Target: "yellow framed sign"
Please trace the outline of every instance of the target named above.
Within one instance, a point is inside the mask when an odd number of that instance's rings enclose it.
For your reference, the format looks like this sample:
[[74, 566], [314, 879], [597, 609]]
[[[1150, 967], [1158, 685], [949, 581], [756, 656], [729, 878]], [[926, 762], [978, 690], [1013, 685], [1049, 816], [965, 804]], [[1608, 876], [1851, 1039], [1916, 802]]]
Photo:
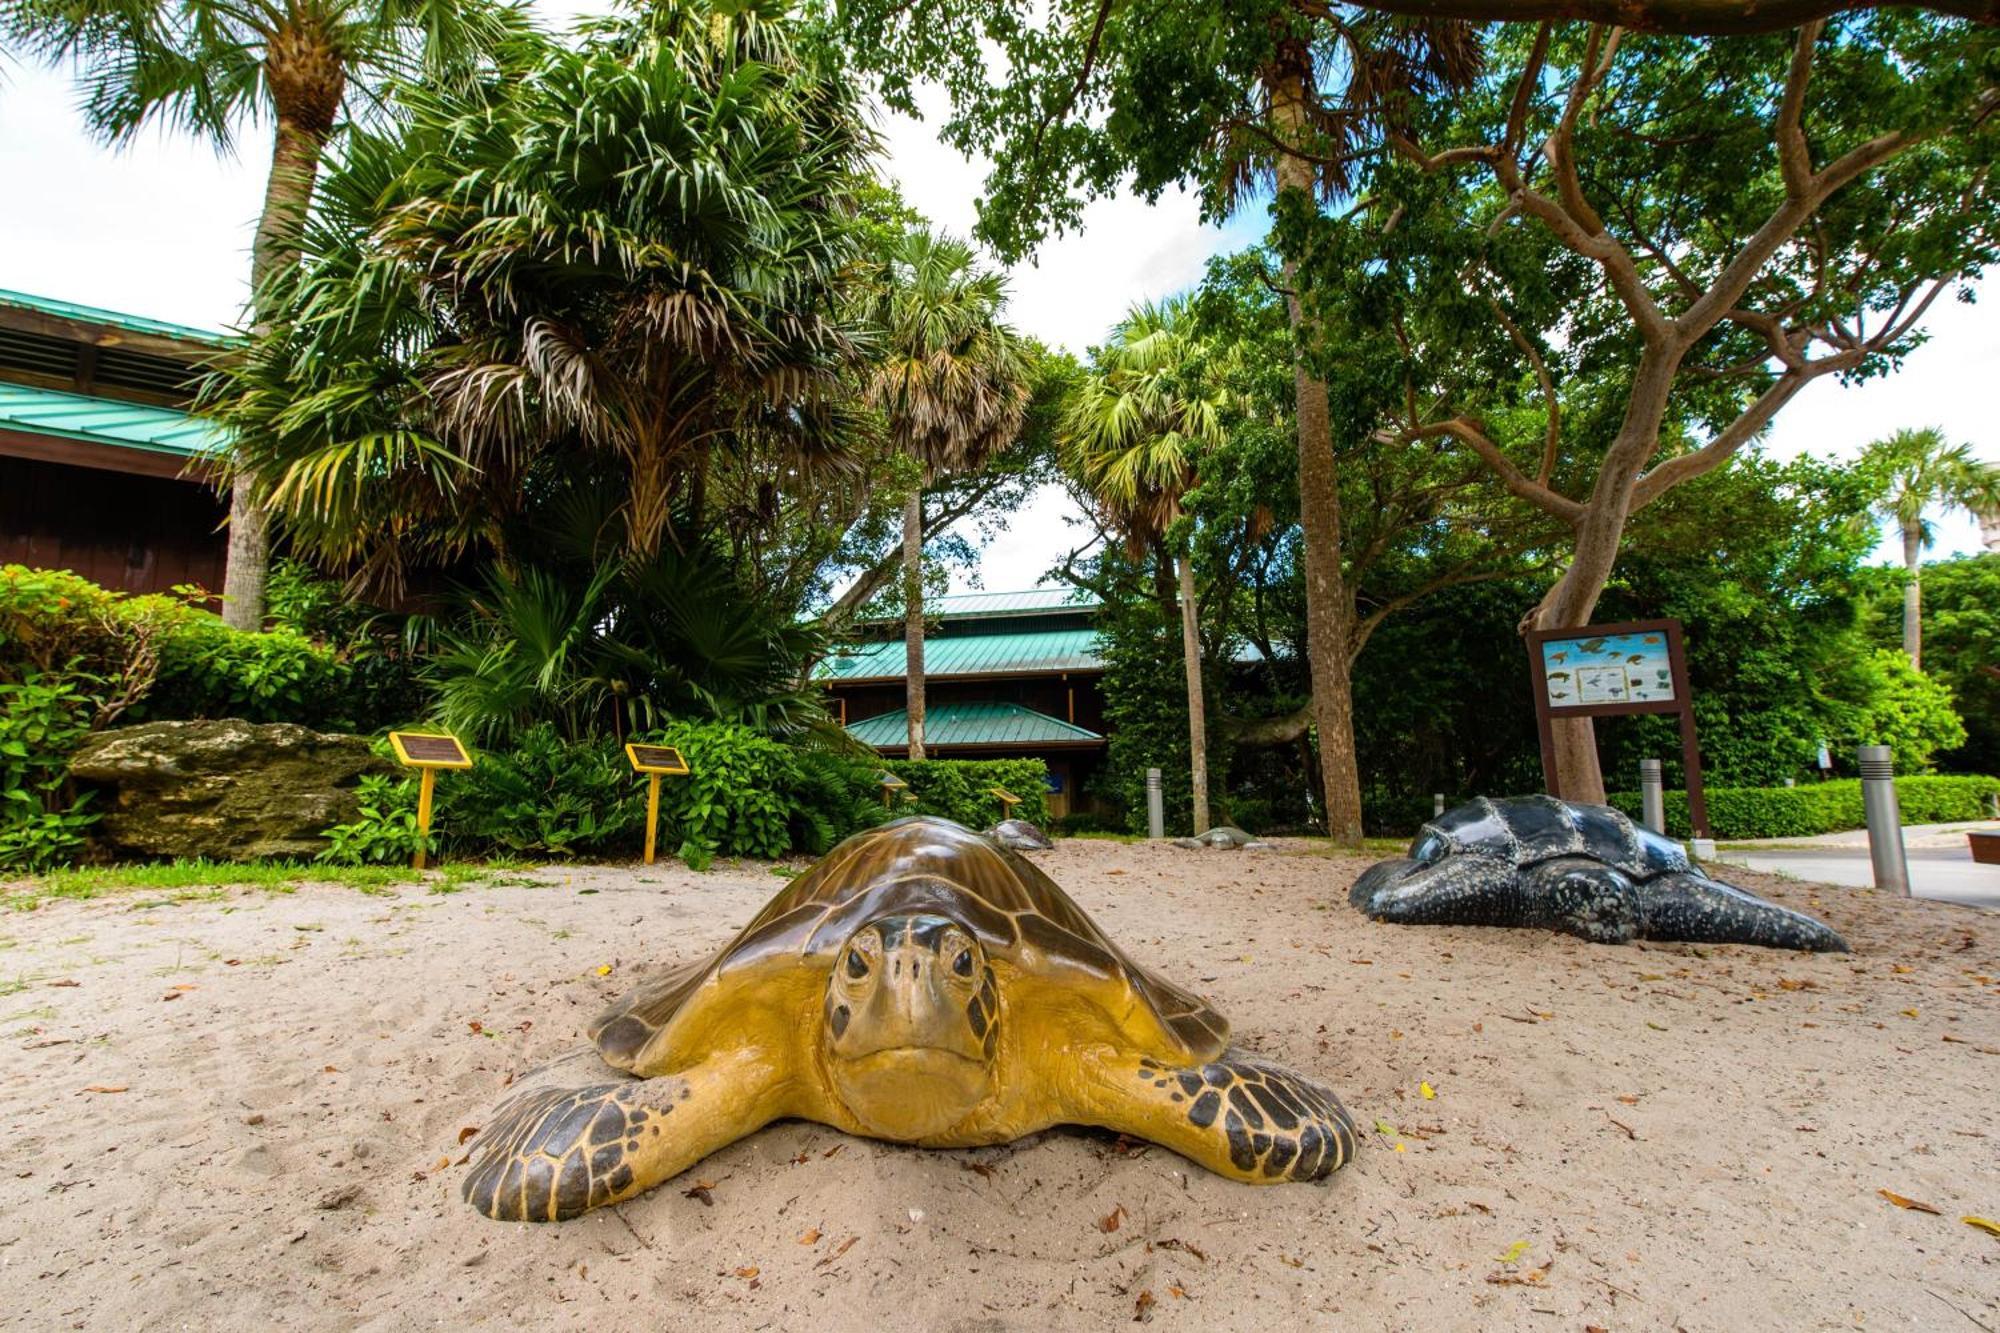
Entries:
[[905, 799], [915, 799], [909, 791], [909, 784], [891, 771], [883, 770], [879, 776], [879, 783], [882, 789], [883, 800], [885, 807], [893, 807], [896, 798], [899, 794]]
[[428, 842], [431, 825], [436, 774], [441, 769], [465, 770], [473, 767], [473, 759], [458, 738], [446, 733], [420, 733], [391, 731], [388, 739], [403, 766], [419, 768], [421, 774], [418, 810], [419, 841], [413, 857], [413, 868], [420, 870], [426, 868]]
[[988, 789], [990, 793], [1002, 803], [1002, 819], [1011, 818], [1013, 807], [1020, 803], [1021, 798], [1002, 787], [997, 785]]
[[685, 776], [692, 771], [681, 753], [676, 747], [628, 742], [624, 749], [634, 772], [646, 775], [648, 782], [648, 795], [644, 863], [650, 865], [655, 862], [660, 782], [662, 776]]

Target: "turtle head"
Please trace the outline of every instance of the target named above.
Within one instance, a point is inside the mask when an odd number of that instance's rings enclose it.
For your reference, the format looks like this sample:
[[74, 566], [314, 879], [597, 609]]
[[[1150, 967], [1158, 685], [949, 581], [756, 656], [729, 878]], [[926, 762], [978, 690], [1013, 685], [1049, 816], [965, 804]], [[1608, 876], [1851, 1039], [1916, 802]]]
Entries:
[[942, 1133], [968, 1117], [989, 1096], [999, 1017], [994, 977], [984, 949], [971, 931], [947, 917], [928, 914], [896, 914], [870, 919], [850, 936], [836, 956], [825, 1000], [824, 1049], [834, 1090], [846, 1107], [873, 1132], [890, 1139], [915, 1140]]

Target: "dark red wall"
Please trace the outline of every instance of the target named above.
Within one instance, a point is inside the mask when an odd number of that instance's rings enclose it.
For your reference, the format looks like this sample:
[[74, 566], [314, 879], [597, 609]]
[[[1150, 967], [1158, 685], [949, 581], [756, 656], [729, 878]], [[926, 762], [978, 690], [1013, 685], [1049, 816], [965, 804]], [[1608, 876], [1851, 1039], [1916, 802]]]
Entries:
[[134, 593], [159, 592], [190, 582], [219, 593], [223, 583], [227, 539], [219, 528], [227, 509], [207, 486], [190, 481], [142, 476], [12, 457], [0, 457], [0, 562], [73, 571], [105, 587]]

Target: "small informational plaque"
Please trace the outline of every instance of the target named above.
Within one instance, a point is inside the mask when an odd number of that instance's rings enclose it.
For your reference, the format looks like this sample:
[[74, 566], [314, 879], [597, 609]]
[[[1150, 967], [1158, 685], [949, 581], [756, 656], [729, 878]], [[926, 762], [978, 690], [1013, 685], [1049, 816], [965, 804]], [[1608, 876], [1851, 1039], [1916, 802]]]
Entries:
[[1003, 806], [1010, 811], [1014, 805], [1019, 803], [1021, 798], [1003, 787], [997, 786], [989, 788], [989, 793], [999, 799]]
[[879, 781], [880, 785], [887, 791], [899, 791], [908, 788], [908, 783], [892, 772], [884, 771], [880, 774]]
[[470, 769], [474, 761], [456, 737], [446, 734], [391, 732], [389, 738], [400, 762], [406, 766], [429, 769]]
[[625, 747], [629, 762], [635, 771], [649, 774], [686, 775], [691, 771], [678, 748], [667, 746], [631, 743]]

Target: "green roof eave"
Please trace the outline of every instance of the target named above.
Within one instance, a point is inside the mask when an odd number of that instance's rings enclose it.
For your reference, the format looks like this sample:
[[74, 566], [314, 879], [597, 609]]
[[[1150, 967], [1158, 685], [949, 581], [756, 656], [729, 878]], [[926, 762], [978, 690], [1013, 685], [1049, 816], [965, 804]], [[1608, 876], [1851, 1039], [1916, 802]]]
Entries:
[[87, 396], [12, 383], [0, 383], [0, 430], [172, 456], [194, 461], [219, 455], [227, 449], [227, 437], [223, 429], [211, 421], [171, 408]]
[[207, 349], [223, 348], [240, 341], [238, 337], [216, 330], [203, 329], [0, 288], [0, 306], [24, 310], [51, 318], [104, 327], [192, 344]]
[[[926, 712], [924, 732], [927, 748], [1051, 748], [1095, 746], [1104, 743], [1103, 735], [1014, 703], [987, 701], [932, 705]], [[897, 710], [856, 721], [846, 728], [853, 738], [878, 750], [907, 748], [907, 711]]]
[[[985, 633], [927, 636], [925, 643], [925, 675], [934, 678], [991, 675], [1050, 674], [1071, 671], [1101, 671], [1104, 664], [1098, 650], [1098, 631], [1087, 627], [1010, 633]], [[844, 647], [815, 665], [814, 679], [824, 682], [853, 682], [903, 679], [907, 669], [906, 642], [899, 638]]]

